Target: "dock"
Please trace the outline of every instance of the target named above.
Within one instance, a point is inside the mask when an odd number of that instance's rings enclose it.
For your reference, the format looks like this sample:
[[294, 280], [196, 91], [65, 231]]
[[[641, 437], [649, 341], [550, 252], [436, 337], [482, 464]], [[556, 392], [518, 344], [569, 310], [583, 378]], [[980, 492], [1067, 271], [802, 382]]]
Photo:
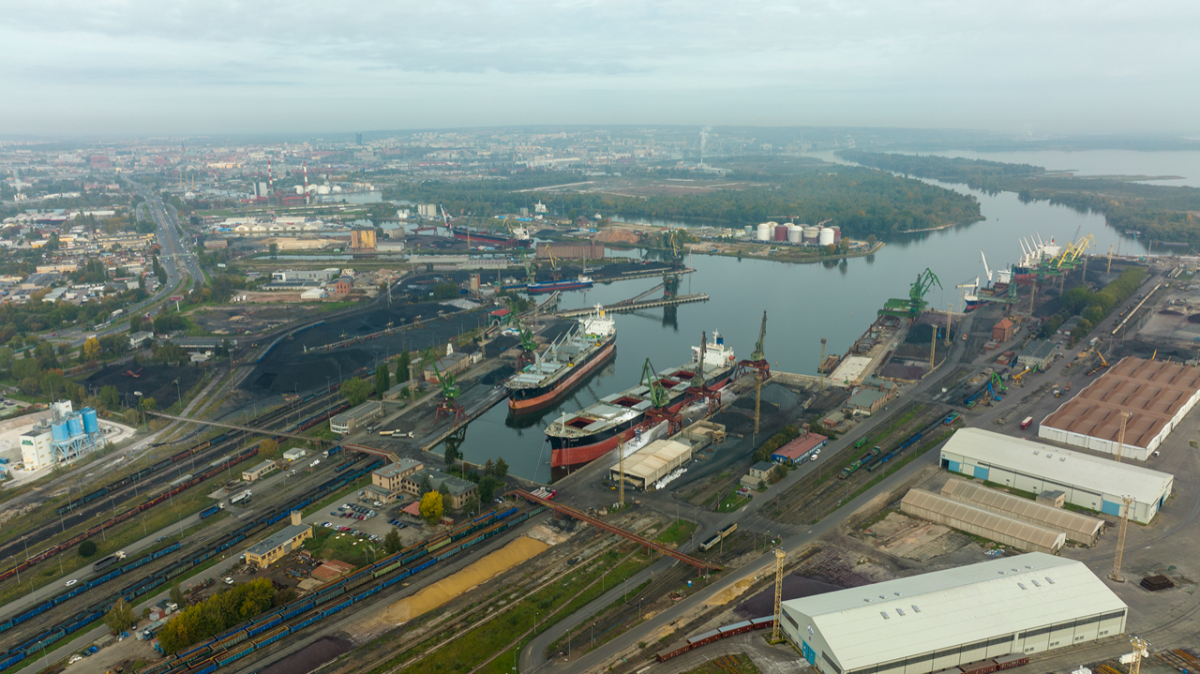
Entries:
[[[620, 303], [603, 306], [603, 310], [610, 313], [621, 313], [659, 307], [675, 306], [683, 304], [708, 301], [709, 295], [702, 293], [682, 295], [672, 298], [663, 298], [627, 303]], [[556, 312], [557, 317], [568, 318], [582, 316], [593, 312], [595, 308], [582, 308]]]

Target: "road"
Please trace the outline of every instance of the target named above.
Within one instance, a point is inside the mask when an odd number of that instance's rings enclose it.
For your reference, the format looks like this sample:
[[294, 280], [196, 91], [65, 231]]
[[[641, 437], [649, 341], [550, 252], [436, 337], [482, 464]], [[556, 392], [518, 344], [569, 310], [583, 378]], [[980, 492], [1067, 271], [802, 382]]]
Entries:
[[[204, 277], [196, 255], [181, 243], [180, 236], [186, 236], [179, 224], [176, 212], [152, 191], [126, 177], [128, 184], [140, 195], [146, 199], [145, 204], [158, 227], [156, 237], [162, 249], [159, 259], [167, 274], [167, 281], [151, 296], [125, 309], [122, 318], [141, 312], [175, 292], [187, 277], [203, 282]], [[67, 343], [73, 346], [80, 346], [90, 336], [105, 336], [125, 333], [128, 329], [122, 319], [105, 328], [94, 331], [89, 325], [58, 332], [54, 338], [58, 341]]]

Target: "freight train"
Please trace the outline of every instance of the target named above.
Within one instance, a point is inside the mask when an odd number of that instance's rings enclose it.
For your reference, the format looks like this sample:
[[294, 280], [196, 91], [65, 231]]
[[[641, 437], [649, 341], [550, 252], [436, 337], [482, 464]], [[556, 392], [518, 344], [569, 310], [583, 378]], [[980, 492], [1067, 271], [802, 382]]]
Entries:
[[691, 650], [708, 644], [721, 639], [745, 633], [754, 630], [772, 628], [775, 620], [774, 616], [767, 616], [753, 619], [718, 628], [689, 638], [681, 645], [672, 649], [659, 652], [656, 656], [656, 660], [661, 663], [681, 655]]
[[[335, 477], [316, 487], [304, 497], [248, 523], [206, 548], [184, 556], [158, 572], [123, 587], [118, 593], [98, 601], [62, 622], [10, 648], [0, 656], [0, 670], [37, 655], [42, 649], [87, 626], [107, 613], [117, 600], [122, 598], [131, 603], [151, 591], [246, 539], [262, 529], [270, 526], [289, 516], [293, 510], [300, 510], [353, 482], [381, 465], [381, 460], [374, 459], [359, 468]], [[0, 632], [6, 631], [89, 589], [121, 575], [158, 557], [153, 556], [123, 566], [13, 617], [0, 622]], [[181, 547], [177, 543], [155, 554], [159, 557]]]
[[717, 546], [724, 539], [736, 531], [737, 527], [737, 523], [733, 523], [722, 529], [712, 537], [704, 542], [699, 546], [702, 551], [708, 551]]
[[[133, 517], [192, 487], [230, 467], [254, 456], [257, 452], [257, 444], [253, 447], [242, 451], [234, 455], [226, 456], [212, 463], [208, 469], [160, 494], [149, 501], [128, 510], [63, 542], [45, 549], [18, 564], [0, 573], [0, 583], [55, 555], [72, 549], [84, 540], [99, 535], [104, 531]], [[306, 431], [331, 416], [349, 408], [348, 404], [343, 404], [333, 409], [323, 411], [299, 422], [287, 431], [294, 433]], [[80, 499], [77, 507], [108, 493], [113, 486], [109, 485]], [[163, 461], [176, 462], [176, 458], [190, 456], [191, 449]], [[277, 436], [273, 439], [280, 440], [283, 436]], [[210, 446], [214, 442], [210, 440], [206, 446]]]
[[148, 669], [141, 670], [138, 674], [209, 674], [281, 639], [291, 635], [442, 562], [457, 553], [512, 528], [543, 511], [543, 506], [521, 515], [515, 507], [500, 513], [488, 513], [433, 541], [419, 543], [363, 568], [356, 573], [312, 595], [275, 609], [265, 615], [213, 637]]
[[895, 448], [888, 452], [884, 452], [879, 446], [874, 447], [844, 468], [839, 475], [839, 479], [846, 479], [860, 468], [865, 468], [869, 473], [873, 471], [899, 455], [927, 435], [934, 434], [944, 426], [948, 418], [940, 416], [938, 418], [908, 437]]

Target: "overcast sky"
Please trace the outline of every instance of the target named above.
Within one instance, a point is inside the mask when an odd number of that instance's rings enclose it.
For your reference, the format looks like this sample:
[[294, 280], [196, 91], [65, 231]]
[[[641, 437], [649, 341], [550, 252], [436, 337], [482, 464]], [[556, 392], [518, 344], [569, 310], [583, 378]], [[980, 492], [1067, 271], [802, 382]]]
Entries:
[[0, 134], [344, 132], [363, 130], [517, 124], [841, 125], [980, 128], [1009, 132], [1196, 132], [1200, 97], [1200, 2], [893, 0], [874, 2], [756, 2], [749, 0], [552, 0], [469, 2], [154, 0], [0, 0], [5, 101], [0, 107]]

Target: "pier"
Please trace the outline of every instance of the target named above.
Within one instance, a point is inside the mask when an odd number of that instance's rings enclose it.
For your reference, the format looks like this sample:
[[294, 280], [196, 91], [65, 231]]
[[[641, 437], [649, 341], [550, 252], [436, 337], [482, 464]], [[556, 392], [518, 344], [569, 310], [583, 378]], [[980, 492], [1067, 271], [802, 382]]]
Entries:
[[[705, 302], [709, 299], [709, 295], [702, 293], [682, 295], [672, 298], [662, 298], [626, 303], [620, 303], [603, 306], [603, 310], [610, 313], [619, 313], [630, 312], [650, 308], [673, 306], [690, 303]], [[593, 312], [595, 308], [582, 308], [556, 312], [557, 316], [564, 318], [583, 316]]]

